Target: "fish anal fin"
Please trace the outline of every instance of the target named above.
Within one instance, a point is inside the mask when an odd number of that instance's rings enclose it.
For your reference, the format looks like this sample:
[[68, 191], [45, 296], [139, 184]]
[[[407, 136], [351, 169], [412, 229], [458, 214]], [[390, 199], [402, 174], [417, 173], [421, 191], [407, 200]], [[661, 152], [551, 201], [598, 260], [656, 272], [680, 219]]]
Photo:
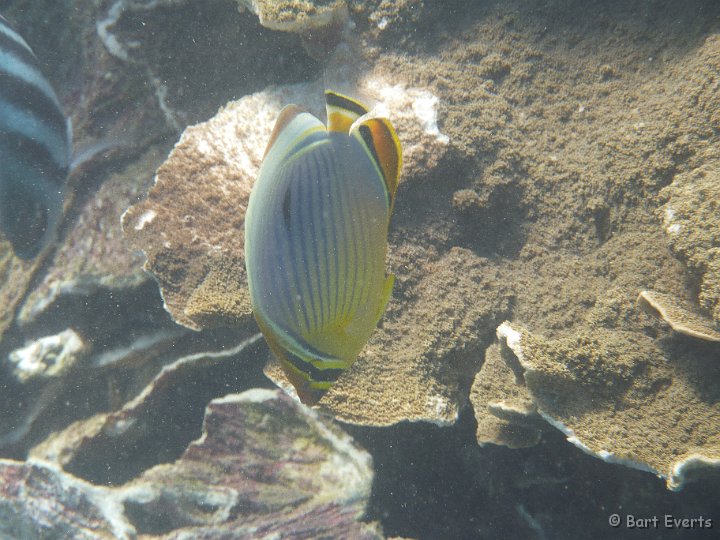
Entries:
[[397, 189], [402, 163], [402, 148], [392, 123], [387, 118], [370, 118], [361, 122], [352, 129], [357, 129], [363, 141], [376, 163], [382, 174], [391, 203], [391, 209]]
[[327, 127], [328, 131], [348, 133], [353, 123], [362, 116], [368, 113], [368, 109], [361, 103], [353, 99], [338, 93], [327, 90], [325, 92], [328, 123]]

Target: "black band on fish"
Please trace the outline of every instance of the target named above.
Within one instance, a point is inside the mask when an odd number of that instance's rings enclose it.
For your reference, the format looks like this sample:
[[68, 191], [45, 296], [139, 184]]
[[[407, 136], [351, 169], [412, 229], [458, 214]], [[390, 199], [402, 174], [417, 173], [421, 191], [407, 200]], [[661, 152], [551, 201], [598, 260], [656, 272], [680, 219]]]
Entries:
[[17, 160], [25, 164], [28, 170], [34, 170], [38, 172], [40, 178], [49, 182], [57, 188], [62, 186], [68, 174], [68, 168], [60, 166], [53, 158], [47, 147], [37, 141], [17, 133], [7, 133], [0, 131], [0, 147], [2, 151], [0, 155], [11, 152]]
[[0, 68], [0, 84], [1, 92], [0, 99], [19, 110], [26, 111], [52, 131], [58, 134], [58, 139], [64, 137], [67, 129], [67, 121], [61, 110], [59, 110], [57, 104], [51, 100], [43, 90], [34, 85], [13, 76]]
[[357, 102], [351, 99], [336, 93], [330, 91], [326, 91], [325, 96], [326, 100], [326, 104], [332, 107], [335, 107], [346, 110], [361, 116], [367, 113], [367, 109]]
[[298, 370], [308, 375], [309, 379], [316, 382], [335, 382], [337, 380], [344, 370], [339, 368], [319, 369], [310, 363], [289, 351], [285, 350], [285, 360]]

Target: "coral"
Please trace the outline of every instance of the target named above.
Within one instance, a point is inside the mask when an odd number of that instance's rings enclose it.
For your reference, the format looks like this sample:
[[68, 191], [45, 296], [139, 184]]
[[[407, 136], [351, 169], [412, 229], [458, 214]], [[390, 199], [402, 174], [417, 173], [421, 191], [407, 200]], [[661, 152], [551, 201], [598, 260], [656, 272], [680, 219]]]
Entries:
[[[127, 210], [122, 219], [124, 233], [131, 243], [144, 251], [147, 258], [145, 267], [159, 280], [166, 308], [176, 321], [190, 328], [247, 321], [251, 313], [244, 263], [244, 233], [243, 222], [249, 196], [276, 116], [285, 101], [309, 102], [307, 85], [297, 85], [280, 90], [254, 94], [226, 106], [211, 120], [188, 128], [158, 171], [147, 199]], [[322, 99], [322, 93], [318, 91], [316, 100]]]
[[275, 30], [304, 34], [310, 31], [330, 26], [344, 20], [347, 16], [347, 8], [345, 0], [237, 0], [240, 7], [245, 7], [258, 16], [261, 24], [266, 27]]
[[469, 381], [478, 368], [482, 343], [487, 340], [497, 318], [508, 312], [510, 296], [492, 263], [462, 248], [454, 248], [438, 260], [418, 264], [427, 256], [420, 250], [406, 244], [396, 248], [390, 256], [390, 266], [397, 269], [396, 290], [381, 324], [355, 363], [319, 402], [320, 406], [342, 421], [366, 425], [387, 425], [406, 420], [423, 420], [443, 424], [453, 423], [465, 398]]
[[658, 211], [662, 219], [672, 250], [700, 277], [700, 286], [699, 299], [701, 306], [710, 311], [716, 322], [720, 325], [720, 247], [720, 174], [720, 168], [716, 162], [711, 162], [688, 173], [677, 175], [671, 184], [661, 191], [660, 198], [666, 202]]
[[440, 105], [440, 99], [428, 90], [411, 86], [394, 76], [383, 67], [378, 67], [358, 79], [358, 90], [369, 102], [376, 103], [371, 113], [381, 116], [386, 116], [393, 122], [402, 145], [404, 166], [401, 181], [421, 177], [437, 167], [449, 148], [449, 137], [440, 131], [437, 122], [438, 109]]
[[25, 326], [42, 315], [48, 307], [66, 297], [90, 295], [100, 289], [117, 291], [137, 287], [148, 279], [142, 268], [143, 259], [141, 254], [134, 252], [123, 237], [120, 225], [120, 217], [127, 207], [146, 191], [151, 177], [149, 173], [159, 162], [159, 153], [154, 150], [147, 153], [126, 169], [111, 174], [94, 195], [79, 207], [61, 246], [55, 252], [50, 265], [45, 269], [42, 279], [27, 297], [18, 316], [18, 321]]
[[[243, 250], [243, 216], [274, 120], [284, 103], [301, 103], [317, 116], [322, 116], [322, 87], [316, 83], [268, 89], [225, 106], [213, 119], [187, 129], [165, 163], [160, 168], [147, 200], [131, 207], [123, 217], [123, 229], [127, 238], [147, 255], [146, 267], [160, 282], [166, 308], [177, 322], [192, 329], [241, 325], [249, 321], [250, 310]], [[375, 360], [365, 363], [369, 372], [357, 371], [340, 395], [331, 393], [324, 404], [337, 416], [357, 423], [386, 424], [410, 418], [452, 423], [457, 413], [460, 380], [471, 377], [472, 369], [451, 362], [447, 372], [428, 367], [457, 353], [457, 348], [474, 347], [482, 333], [471, 330], [474, 321], [491, 319], [484, 328], [492, 328], [506, 308], [507, 298], [501, 294], [471, 307], [470, 300], [475, 282], [487, 282], [487, 288], [497, 287], [493, 280], [480, 276], [488, 262], [476, 259], [460, 250], [429, 270], [416, 269], [417, 275], [442, 272], [441, 267], [462, 265], [467, 282], [455, 284], [454, 293], [448, 286], [455, 278], [444, 272], [441, 278], [428, 276], [420, 289], [426, 297], [411, 309], [395, 311], [402, 320], [383, 324], [384, 337], [371, 341], [367, 354]], [[391, 83], [377, 73], [360, 77], [357, 91], [375, 105], [372, 113], [389, 116], [397, 128], [406, 153], [403, 176], [411, 179], [436, 166], [449, 144], [432, 120], [438, 100], [428, 92]], [[449, 308], [430, 300], [439, 291], [458, 306], [453, 316], [460, 329], [446, 328], [432, 322], [443, 315], [432, 312]], [[417, 346], [410, 334], [401, 338], [403, 325], [421, 328], [426, 335]], [[399, 388], [413, 388], [410, 400], [386, 407]], [[406, 267], [399, 274], [398, 285], [410, 276], [400, 276], [412, 266], [390, 253], [390, 265]], [[381, 369], [383, 358], [400, 356], [409, 360], [391, 363], [393, 370]], [[282, 374], [270, 370], [271, 378], [282, 382]], [[445, 343], [439, 350], [431, 353], [432, 345]], [[367, 405], [355, 407], [356, 399]], [[346, 394], [357, 393], [352, 400]]]
[[720, 392], [715, 382], [720, 374], [720, 367], [713, 359], [686, 349], [662, 349], [647, 336], [620, 331], [580, 331], [564, 338], [549, 340], [505, 322], [496, 330], [500, 343], [514, 353], [505, 359], [513, 371], [519, 372], [538, 412], [543, 418], [566, 435], [569, 441], [588, 453], [610, 463], [616, 463], [651, 472], [666, 479], [668, 489], [680, 490], [695, 472], [706, 467], [720, 467]]
[[644, 309], [652, 314], [656, 314], [660, 317], [676, 332], [707, 341], [720, 342], [720, 330], [712, 319], [699, 312], [694, 306], [684, 303], [670, 295], [646, 290], [639, 294], [637, 302]]
[[343, 30], [348, 20], [348, 10], [345, 0], [237, 0], [240, 10], [247, 8], [258, 17], [261, 25], [272, 30], [294, 33], [300, 35], [304, 48], [309, 55], [317, 59], [326, 59], [341, 41]]
[[470, 398], [477, 422], [476, 438], [481, 446], [489, 443], [515, 448], [531, 447], [538, 443], [541, 437], [543, 426], [531, 396], [522, 379], [518, 380], [517, 376], [503, 358], [499, 344], [493, 344], [486, 350], [484, 362], [473, 383], [470, 394]]
[[78, 360], [89, 352], [89, 347], [76, 332], [71, 329], [67, 329], [59, 334], [43, 337], [19, 349], [14, 350], [9, 354], [8, 359], [13, 365], [16, 378], [22, 382], [26, 382], [33, 379], [58, 377], [65, 374]]

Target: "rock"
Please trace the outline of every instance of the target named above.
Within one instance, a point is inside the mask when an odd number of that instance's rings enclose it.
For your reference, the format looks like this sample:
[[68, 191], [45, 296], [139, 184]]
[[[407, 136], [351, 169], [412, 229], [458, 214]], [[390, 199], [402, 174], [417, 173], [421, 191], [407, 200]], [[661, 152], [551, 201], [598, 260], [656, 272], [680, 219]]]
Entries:
[[342, 537], [380, 540], [383, 536], [376, 524], [359, 522], [365, 512], [373, 477], [371, 456], [336, 426], [277, 391], [255, 389], [211, 401], [207, 408], [201, 437], [191, 443], [177, 462], [155, 465], [135, 479], [117, 487], [98, 486], [72, 476], [57, 465], [35, 457], [23, 463], [0, 459], [0, 533], [26, 538], [37, 538], [62, 535], [83, 538], [180, 538], [191, 537], [212, 539], [292, 534], [307, 537]]
[[56, 466], [45, 462], [32, 460], [23, 463], [0, 458], [0, 536], [7, 538], [37, 539], [46, 538], [75, 538], [79, 540], [122, 539], [135, 538], [135, 529], [123, 514], [124, 510], [123, 503], [115, 490], [101, 486], [95, 486], [65, 473]]
[[[200, 390], [195, 387], [203, 378], [217, 373], [224, 368], [228, 371], [237, 371], [237, 358], [256, 353], [255, 346], [262, 339], [259, 333], [220, 351], [187, 354], [164, 366], [138, 394], [114, 412], [97, 414], [89, 418], [77, 421], [53, 433], [29, 451], [30, 457], [58, 463], [67, 471], [100, 481], [93, 476], [97, 470], [105, 481], [117, 483], [135, 476], [170, 453], [184, 449], [190, 439], [186, 431], [168, 426], [167, 432], [161, 426], [167, 426], [170, 418], [177, 418], [176, 403], [183, 399], [183, 415], [190, 422], [195, 411], [199, 420], [207, 400], [212, 399], [212, 386], [208, 384]], [[183, 398], [190, 388], [196, 388], [193, 396]], [[158, 442], [158, 433], [162, 434], [162, 442]]]
[[153, 169], [161, 158], [157, 150], [151, 150], [131, 166], [110, 176], [92, 197], [86, 200], [80, 208], [65, 239], [54, 255], [40, 282], [27, 297], [18, 316], [18, 321], [23, 325], [27, 325], [42, 315], [48, 307], [66, 297], [90, 296], [101, 290], [117, 291], [136, 288], [149, 278], [142, 268], [143, 255], [135, 252], [123, 237], [120, 225], [120, 217], [127, 207], [147, 191]]
[[128, 485], [130, 491], [141, 486], [151, 487], [151, 495], [128, 500], [138, 506], [133, 511], [137, 519], [160, 520], [164, 530], [175, 530], [168, 538], [176, 538], [184, 530], [208, 538], [219, 538], [230, 530], [235, 535], [263, 535], [293, 531], [297, 535], [303, 533], [311, 537], [327, 534], [340, 537], [368, 534], [366, 527], [356, 522], [364, 513], [372, 482], [372, 463], [369, 454], [355, 445], [350, 437], [333, 425], [322, 420], [310, 410], [294, 402], [279, 391], [257, 389], [211, 401], [207, 408], [203, 437], [190, 445], [182, 457], [173, 464], [156, 466]]

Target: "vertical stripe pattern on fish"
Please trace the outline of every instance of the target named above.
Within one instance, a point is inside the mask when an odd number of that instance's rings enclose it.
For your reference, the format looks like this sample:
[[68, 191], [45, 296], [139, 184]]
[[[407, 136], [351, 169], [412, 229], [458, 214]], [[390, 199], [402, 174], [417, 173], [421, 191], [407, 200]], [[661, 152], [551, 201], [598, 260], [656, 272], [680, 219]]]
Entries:
[[303, 402], [314, 403], [356, 359], [382, 316], [392, 291], [393, 277], [385, 272], [388, 227], [402, 162], [400, 145], [392, 125], [386, 118], [366, 118], [368, 111], [361, 103], [328, 90], [326, 94], [328, 128], [314, 116], [292, 105], [282, 110], [276, 123], [255, 185], [251, 194], [245, 220], [245, 258], [254, 315], [271, 349], [280, 362]]
[[54, 90], [41, 72], [37, 58], [25, 40], [11, 28], [7, 20], [0, 15], [0, 230], [11, 243], [17, 256], [28, 259], [36, 256], [52, 238], [62, 213], [64, 185], [69, 171], [72, 151], [71, 130]]

